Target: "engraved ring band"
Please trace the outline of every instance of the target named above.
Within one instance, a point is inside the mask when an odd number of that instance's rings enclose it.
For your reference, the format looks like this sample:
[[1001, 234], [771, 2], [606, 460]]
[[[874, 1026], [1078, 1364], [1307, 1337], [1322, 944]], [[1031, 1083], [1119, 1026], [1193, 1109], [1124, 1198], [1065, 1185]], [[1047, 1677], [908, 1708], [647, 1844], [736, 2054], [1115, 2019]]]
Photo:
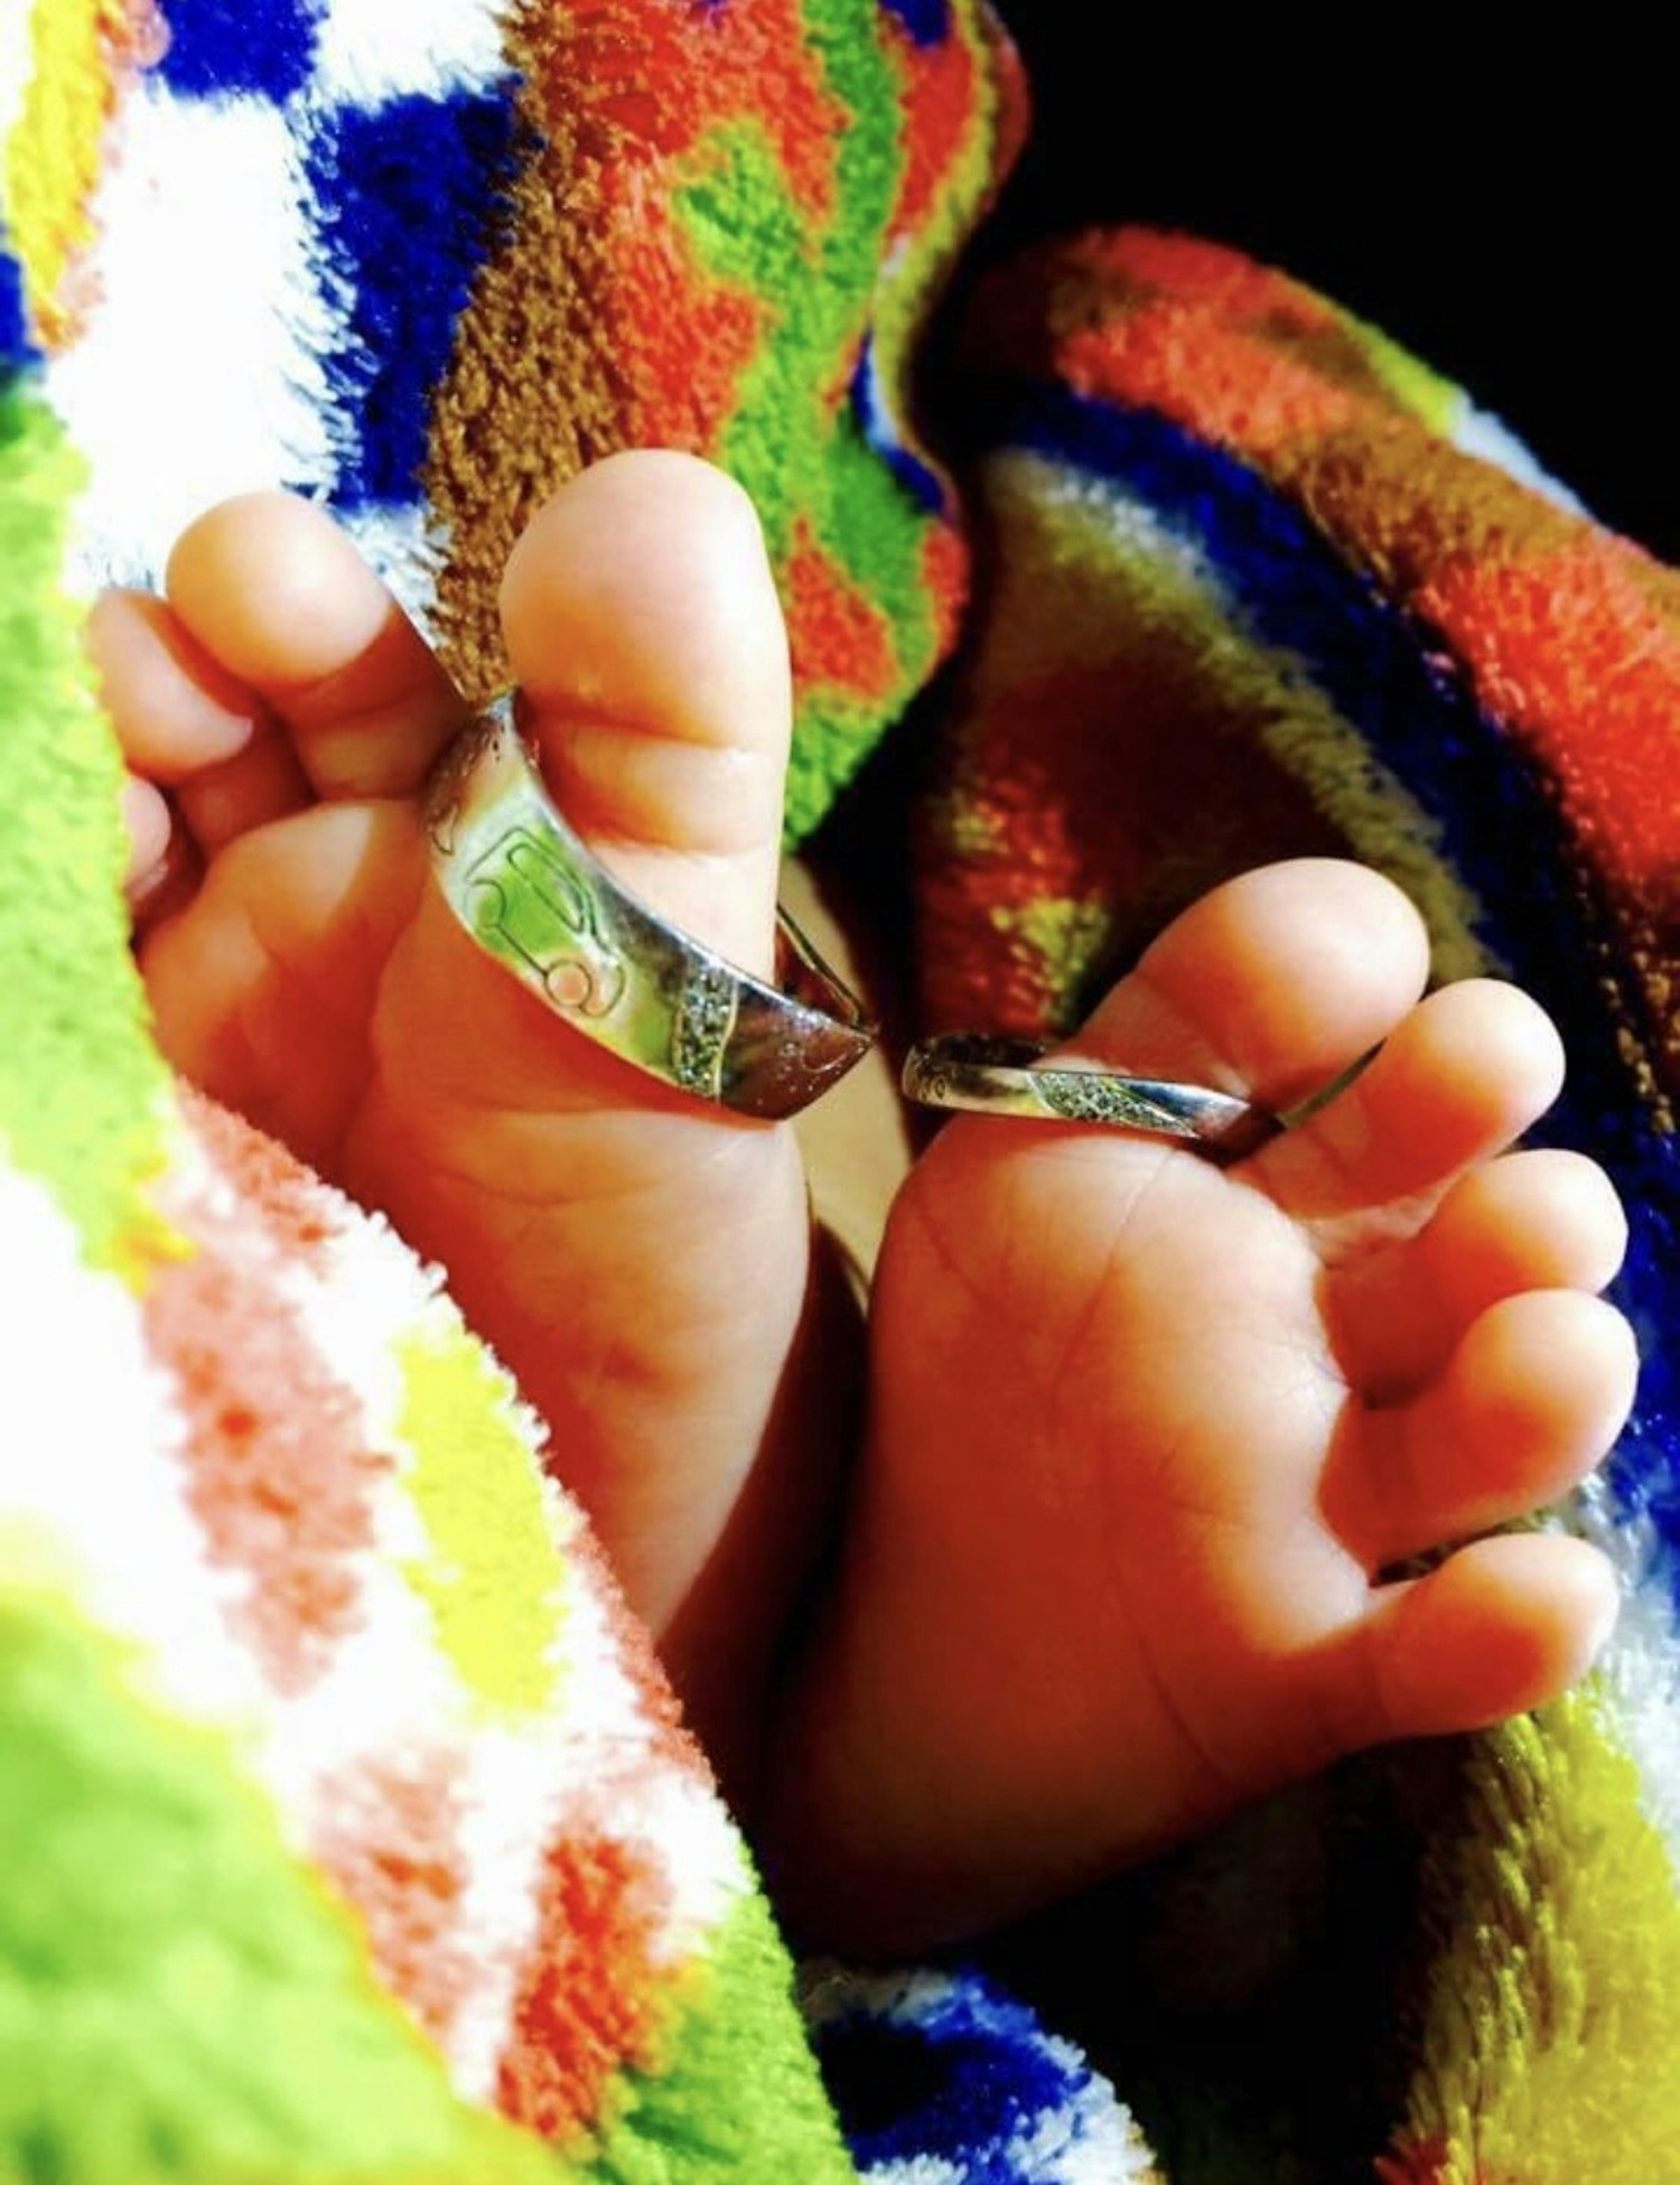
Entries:
[[1182, 1140], [1187, 1148], [1219, 1164], [1235, 1162], [1252, 1153], [1285, 1127], [1276, 1115], [1242, 1098], [1201, 1086], [1123, 1074], [1071, 1057], [1047, 1062], [1045, 1046], [1030, 1040], [956, 1033], [920, 1042], [910, 1050], [903, 1070], [903, 1088], [909, 1099], [929, 1107], [1119, 1129]]
[[768, 1119], [791, 1115], [820, 1096], [868, 1052], [877, 1033], [863, 1009], [779, 909], [776, 986], [758, 980], [683, 934], [612, 878], [560, 815], [516, 724], [512, 695], [501, 697], [445, 751], [431, 780], [425, 814], [434, 873], [453, 914], [481, 947], [565, 1020], [633, 1065], [688, 1093], [745, 1115]]

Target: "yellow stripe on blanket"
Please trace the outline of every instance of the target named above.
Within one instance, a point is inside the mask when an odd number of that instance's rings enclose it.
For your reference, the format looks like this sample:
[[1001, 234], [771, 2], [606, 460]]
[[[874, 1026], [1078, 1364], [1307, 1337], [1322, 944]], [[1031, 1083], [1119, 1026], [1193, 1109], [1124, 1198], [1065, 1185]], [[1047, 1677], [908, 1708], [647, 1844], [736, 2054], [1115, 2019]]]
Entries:
[[406, 1490], [427, 1534], [429, 1554], [409, 1566], [410, 1582], [429, 1603], [440, 1646], [462, 1682], [491, 1712], [538, 1714], [556, 1702], [557, 1647], [533, 1645], [533, 1634], [549, 1626], [559, 1633], [568, 1572], [558, 1551], [578, 1532], [574, 1513], [545, 1490], [531, 1461], [531, 1449], [507, 1412], [511, 1392], [483, 1350], [459, 1327], [423, 1327], [396, 1340], [405, 1398], [399, 1429], [416, 1456]]
[[1466, 1825], [1434, 1862], [1436, 1915], [1452, 1932], [1433, 1969], [1409, 2122], [1384, 2177], [1434, 2184], [1647, 2185], [1670, 2175], [1680, 2136], [1680, 2054], [1672, 2038], [1673, 1997], [1680, 1992], [1680, 1914], [1669, 1847], [1642, 1807], [1640, 1776], [1588, 1690], [1480, 1739], [1468, 1770]]
[[75, 314], [67, 281], [75, 258], [94, 238], [88, 204], [99, 176], [103, 132], [115, 100], [114, 62], [136, 43], [137, 12], [122, 0], [36, 0], [27, 33], [31, 67], [5, 152], [3, 178], [5, 222], [24, 271], [28, 305], [37, 338], [49, 349], [60, 344], [73, 329]]

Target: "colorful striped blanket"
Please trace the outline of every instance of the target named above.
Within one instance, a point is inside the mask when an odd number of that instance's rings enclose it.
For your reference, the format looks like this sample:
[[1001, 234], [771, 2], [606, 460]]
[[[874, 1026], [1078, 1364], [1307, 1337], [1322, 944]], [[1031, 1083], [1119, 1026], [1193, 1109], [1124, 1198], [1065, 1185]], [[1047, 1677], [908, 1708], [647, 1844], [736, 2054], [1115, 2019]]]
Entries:
[[[978, 0], [7, 0], [0, 22], [0, 2176], [21, 2181], [825, 2180], [1457, 2185], [1654, 2185], [1680, 2177], [1680, 1681], [1674, 1112], [1680, 1098], [1680, 579], [1599, 527], [1465, 395], [1328, 301], [1214, 243], [1129, 229], [1050, 243], [988, 275], [938, 345], [929, 327], [1029, 122], [1007, 37]], [[182, 523], [230, 492], [285, 484], [335, 511], [476, 698], [502, 683], [494, 592], [509, 546], [548, 490], [597, 455], [636, 444], [694, 448], [734, 472], [759, 505], [790, 623], [799, 698], [790, 838], [817, 835], [849, 783], [929, 738], [934, 780], [915, 821], [916, 964], [929, 1022], [1053, 1031], [1168, 914], [1214, 879], [1279, 853], [1342, 849], [1391, 874], [1423, 909], [1442, 975], [1507, 970], [1552, 1010], [1571, 1047], [1571, 1089], [1545, 1130], [1609, 1166], [1634, 1225], [1620, 1294], [1645, 1353], [1638, 1408], [1605, 1472], [1553, 1518], [1610, 1551], [1627, 1591], [1618, 1636], [1583, 1690], [1499, 1732], [1354, 1763], [1028, 1932], [901, 1975], [791, 1963], [746, 1854], [528, 1411], [399, 1237], [170, 1076], [152, 1045], [120, 904], [120, 768], [79, 629], [100, 584], [152, 582]]]

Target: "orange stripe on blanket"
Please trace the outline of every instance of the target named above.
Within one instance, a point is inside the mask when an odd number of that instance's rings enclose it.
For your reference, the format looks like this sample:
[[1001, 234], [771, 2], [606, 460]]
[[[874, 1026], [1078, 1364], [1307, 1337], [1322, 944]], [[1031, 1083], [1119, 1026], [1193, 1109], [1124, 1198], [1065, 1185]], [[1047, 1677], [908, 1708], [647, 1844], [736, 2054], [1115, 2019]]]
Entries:
[[1393, 603], [1437, 631], [1465, 671], [1480, 707], [1532, 756], [1567, 819], [1578, 867], [1614, 923], [1632, 996], [1672, 1087], [1680, 1084], [1680, 1030], [1672, 1029], [1673, 988], [1680, 969], [1680, 830], [1672, 801], [1649, 792], [1673, 775], [1680, 743], [1669, 700], [1680, 669], [1680, 580], [1639, 551], [1446, 440], [1392, 394], [1359, 332], [1307, 290], [1213, 246], [1130, 232], [1035, 254], [1000, 282], [987, 338], [999, 334], [1006, 367], [1056, 372], [1082, 394], [1153, 411], [1255, 469], [1293, 500], [1348, 562], [1371, 573]]
[[520, 35], [540, 56], [535, 87], [543, 103], [578, 115], [584, 154], [609, 162], [628, 149], [680, 160], [717, 126], [750, 118], [770, 140], [801, 211], [815, 223], [827, 223], [834, 209], [836, 148], [848, 126], [846, 109], [827, 90], [819, 53], [807, 35], [800, 0], [733, 0], [726, 9], [646, 6], [642, 0], [578, 0], [544, 26], [529, 10]]
[[357, 1914], [366, 1933], [371, 1957], [382, 1980], [440, 2045], [445, 2045], [455, 2014], [477, 1970], [460, 1926], [460, 1903], [466, 1879], [449, 1774], [442, 1762], [406, 1763], [401, 1774], [390, 1765], [369, 1764], [351, 1768], [321, 1789], [320, 1804], [333, 1818], [310, 1847], [313, 1857]]
[[1439, 632], [1467, 671], [1479, 705], [1532, 753], [1560, 803], [1582, 864], [1602, 888], [1670, 1090], [1680, 1085], [1680, 1027], [1673, 1020], [1672, 992], [1680, 957], [1680, 819], [1673, 798], [1650, 793], [1680, 767], [1680, 730], [1672, 697], [1680, 681], [1680, 580], [1632, 545], [1534, 495], [1495, 467], [1440, 441], [1407, 418], [1391, 415], [1362, 430], [1276, 451], [1269, 470], [1351, 558], [1370, 569], [1397, 601]]
[[893, 40], [904, 75], [902, 138], [907, 158], [889, 232], [897, 236], [919, 232], [924, 227], [972, 129], [978, 96], [977, 55], [965, 37], [953, 29], [936, 48], [916, 49], [901, 27]]
[[1359, 415], [1359, 397], [1326, 378], [1315, 357], [1281, 355], [1272, 329], [1236, 329], [1198, 300], [1146, 303], [1124, 319], [1070, 331], [1057, 343], [1056, 366], [1076, 392], [1147, 408], [1217, 440], [1239, 442], [1246, 453], [1264, 452], [1305, 435], [1321, 435], [1339, 429]]
[[252, 1581], [227, 1610], [230, 1624], [246, 1638], [277, 1691], [298, 1693], [325, 1673], [334, 1641], [355, 1626], [360, 1587], [355, 1556], [372, 1545], [371, 1495], [394, 1461], [365, 1445], [359, 1400], [328, 1370], [283, 1288], [276, 1266], [236, 1214], [217, 1214], [199, 1194], [166, 1205], [165, 1215], [198, 1251], [182, 1261], [159, 1265], [142, 1307], [152, 1352], [174, 1375], [187, 1427], [187, 1500], [203, 1528], [211, 1562]]
[[935, 657], [942, 659], [955, 645], [967, 602], [971, 551], [967, 538], [957, 526], [940, 523], [929, 527], [923, 539], [921, 555], [924, 590], [935, 614]]
[[1343, 318], [1326, 300], [1289, 277], [1221, 246], [1198, 238], [1141, 228], [1102, 228], [1026, 249], [983, 285], [980, 316], [985, 323], [985, 352], [991, 366], [1037, 375], [1056, 371], [1068, 343], [1099, 328], [1118, 335], [1138, 316], [1159, 305], [1205, 314], [1209, 322], [1256, 332], [1282, 328], [1303, 338], [1320, 338], [1342, 331]]
[[501, 574], [516, 539], [550, 492], [594, 461], [622, 447], [650, 444], [713, 453], [762, 344], [766, 304], [702, 272], [673, 216], [673, 186], [691, 181], [710, 133], [749, 120], [766, 131], [804, 221], [813, 230], [833, 218], [846, 111], [828, 93], [795, 0], [739, 0], [714, 21], [700, 12], [597, 0], [578, 8], [526, 5], [509, 24], [510, 55], [524, 81], [519, 101], [527, 158], [511, 184], [506, 240], [481, 273], [433, 411], [425, 483], [440, 530], [453, 542], [438, 588], [444, 664], [472, 701], [481, 703], [509, 678], [496, 605]]
[[256, 1216], [272, 1246], [316, 1273], [323, 1266], [328, 1244], [343, 1223], [332, 1193], [282, 1146], [182, 1081], [176, 1093], [201, 1150], [248, 1212]]
[[1495, 467], [1450, 444], [1412, 416], [1372, 408], [1340, 433], [1272, 450], [1264, 472], [1303, 506], [1334, 542], [1398, 595], [1409, 595], [1448, 563], [1559, 553], [1595, 534], [1601, 547], [1625, 556], [1633, 550], [1592, 529], [1568, 511], [1527, 490]]
[[1242, 319], [1292, 318], [1307, 326], [1327, 329], [1338, 324], [1338, 314], [1326, 299], [1284, 274], [1212, 241], [1196, 236], [1140, 227], [1092, 232], [1073, 245], [1066, 261], [1111, 283], [1118, 278], [1141, 301], [1148, 293], [1193, 293], [1199, 303], [1227, 316]]
[[826, 685], [839, 688], [862, 700], [879, 700], [892, 691], [896, 669], [891, 625], [885, 613], [818, 541], [805, 519], [800, 519], [787, 564], [785, 610], [795, 683], [801, 690]]
[[573, 1823], [550, 1852], [541, 1887], [539, 1934], [514, 2005], [515, 2038], [499, 2067], [498, 2106], [508, 2118], [560, 2142], [600, 2119], [604, 2094], [612, 2076], [623, 2067], [656, 2067], [656, 2037], [666, 2014], [660, 2003], [653, 1945], [661, 1925], [667, 1883], [654, 1860], [610, 1836]]
[[1296, 282], [1214, 243], [1141, 230], [1092, 233], [1025, 254], [983, 292], [984, 349], [987, 367], [1058, 378], [1083, 396], [1149, 409], [1252, 460], [1299, 439], [1376, 423], [1396, 405], [1393, 394], [1361, 332], [1327, 301]]
[[762, 299], [700, 274], [695, 265], [691, 243], [674, 219], [669, 198], [649, 197], [645, 176], [624, 170], [605, 176], [601, 212], [604, 232], [617, 239], [622, 254], [598, 300], [603, 344], [621, 379], [621, 428], [625, 445], [661, 445], [705, 455], [716, 448], [724, 428], [739, 406], [743, 377], [759, 351], [770, 311]]
[[1565, 808], [1592, 838], [1594, 863], [1607, 876], [1636, 891], [1655, 912], [1673, 916], [1680, 847], [1675, 797], [1658, 787], [1680, 788], [1680, 728], [1675, 695], [1680, 689], [1680, 625], [1653, 618], [1630, 560], [1597, 538], [1582, 538], [1561, 552], [1449, 565], [1419, 588], [1415, 604], [1454, 644], [1491, 711], [1521, 724], [1558, 785]]

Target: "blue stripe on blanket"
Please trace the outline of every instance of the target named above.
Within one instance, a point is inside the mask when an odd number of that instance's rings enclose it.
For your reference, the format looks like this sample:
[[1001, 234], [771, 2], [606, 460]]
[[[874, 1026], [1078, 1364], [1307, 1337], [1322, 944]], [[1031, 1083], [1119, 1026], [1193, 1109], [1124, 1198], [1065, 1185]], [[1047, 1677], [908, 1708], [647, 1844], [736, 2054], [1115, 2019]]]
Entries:
[[208, 98], [220, 94], [256, 95], [280, 103], [304, 88], [315, 66], [320, 0], [176, 0], [166, 8], [170, 39], [158, 70], [172, 89], [185, 98]]
[[926, 48], [942, 43], [950, 30], [950, 0], [879, 0], [882, 12], [900, 23], [908, 34], [913, 44]]
[[494, 237], [495, 205], [515, 170], [516, 123], [511, 77], [496, 92], [396, 98], [373, 113], [347, 107], [324, 115], [307, 144], [306, 171], [315, 198], [315, 225], [324, 257], [349, 297], [348, 322], [325, 360], [341, 457], [333, 504], [343, 511], [414, 499], [427, 455], [431, 397], [449, 361], [456, 324]]
[[4, 226], [0, 223], [0, 378], [6, 377], [38, 360], [38, 355], [29, 336], [22, 271], [18, 261], [8, 252]]
[[1301, 511], [1247, 466], [1153, 413], [1119, 410], [1053, 388], [1002, 386], [991, 397], [987, 439], [1100, 476], [1138, 495], [1203, 551], [1242, 606], [1253, 639], [1302, 657], [1322, 690], [1438, 824], [1443, 852], [1482, 904], [1483, 943], [1554, 1016], [1570, 1052], [1570, 1084], [1537, 1137], [1591, 1152], [1610, 1170], [1627, 1205], [1633, 1234], [1616, 1296], [1640, 1333], [1644, 1363], [1638, 1408], [1606, 1472], [1620, 1515], [1648, 1513], [1660, 1538], [1665, 1581], [1680, 1605], [1680, 1403], [1671, 1331], [1680, 1298], [1680, 1243], [1676, 1235], [1680, 1144], [1655, 1130], [1634, 1088], [1598, 981], [1605, 962], [1616, 960], [1609, 927], [1572, 884], [1560, 815], [1498, 724], [1484, 715], [1453, 664], [1424, 649], [1434, 638], [1398, 611], [1317, 531]]
[[1092, 2132], [1084, 2111], [1091, 2093], [1108, 2093], [1070, 2046], [1051, 2039], [1030, 2011], [1005, 1997], [981, 1976], [970, 1973], [858, 1980], [849, 2006], [812, 2029], [823, 2079], [854, 2159], [865, 2177], [896, 2175], [896, 2165], [940, 2160], [952, 2164], [968, 2185], [1040, 2185], [1063, 2174], [1061, 2163], [1045, 2160], [1047, 2149], [1072, 2153]]
[[851, 388], [851, 408], [867, 445], [879, 457], [918, 509], [935, 513], [945, 507], [946, 496], [939, 476], [901, 439], [897, 424], [883, 397], [873, 336], [865, 336]]

